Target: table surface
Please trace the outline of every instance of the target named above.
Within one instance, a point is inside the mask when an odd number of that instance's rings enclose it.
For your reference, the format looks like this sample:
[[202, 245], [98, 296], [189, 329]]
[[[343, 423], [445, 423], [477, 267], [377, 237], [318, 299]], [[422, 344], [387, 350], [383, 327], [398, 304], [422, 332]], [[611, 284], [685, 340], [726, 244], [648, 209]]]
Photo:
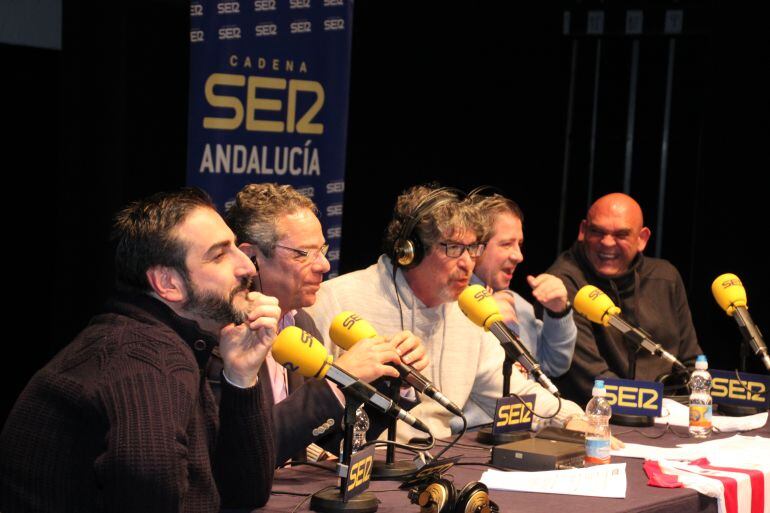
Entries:
[[[500, 512], [523, 511], [530, 513], [549, 513], [558, 512], [560, 508], [569, 508], [569, 513], [610, 513], [621, 512], [678, 513], [717, 512], [716, 500], [702, 495], [690, 489], [682, 488], [667, 489], [647, 486], [648, 479], [642, 468], [643, 460], [615, 457], [613, 463], [626, 462], [627, 490], [625, 499], [619, 499], [490, 490], [490, 498], [500, 506]], [[285, 495], [280, 492], [308, 495], [337, 482], [333, 473], [316, 467], [303, 465], [277, 470], [270, 502], [259, 512], [291, 512], [304, 500], [303, 495]], [[445, 456], [462, 456], [461, 463], [449, 470], [449, 477], [458, 489], [467, 483], [479, 479], [491, 455], [491, 448], [476, 442], [476, 433], [468, 433], [461, 439], [460, 444], [449, 450]], [[688, 437], [686, 428], [670, 428], [659, 438], [649, 438], [664, 432], [664, 427], [633, 428], [613, 425], [613, 434], [625, 442], [668, 447], [693, 440]], [[378, 513], [402, 513], [419, 511], [418, 506], [410, 503], [406, 491], [397, 489], [400, 483], [395, 481], [372, 481], [369, 489], [380, 501]], [[763, 427], [745, 434], [770, 437], [770, 422]], [[410, 453], [397, 451], [397, 459], [411, 459]], [[296, 511], [310, 511], [308, 498]], [[736, 433], [716, 434], [711, 438], [722, 438], [731, 436]], [[384, 451], [377, 451], [378, 457], [384, 459]], [[437, 448], [446, 444], [439, 442]]]

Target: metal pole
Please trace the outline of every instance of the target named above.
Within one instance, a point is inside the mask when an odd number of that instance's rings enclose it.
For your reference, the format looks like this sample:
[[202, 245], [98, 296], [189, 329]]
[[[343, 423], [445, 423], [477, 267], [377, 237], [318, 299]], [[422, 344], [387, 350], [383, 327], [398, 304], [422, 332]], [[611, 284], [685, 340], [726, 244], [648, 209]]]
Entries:
[[578, 41], [573, 37], [571, 53], [570, 79], [569, 86], [567, 112], [567, 117], [565, 131], [564, 153], [561, 194], [556, 251], [557, 257], [563, 248], [564, 233], [565, 225], [568, 184], [571, 150], [574, 106], [575, 81], [577, 64]]
[[639, 57], [640, 42], [639, 39], [635, 39], [632, 44], [632, 50], [628, 106], [627, 127], [625, 147], [625, 159], [623, 189], [624, 193], [630, 194], [631, 176], [633, 160], [633, 151], [635, 120], [635, 113], [638, 79]]
[[660, 173], [658, 193], [658, 211], [656, 223], [656, 237], [655, 256], [660, 258], [662, 251], [664, 210], [665, 204], [665, 197], [667, 177], [667, 166], [669, 147], [670, 125], [672, 94], [672, 89], [674, 65], [676, 40], [672, 38], [669, 42], [667, 70], [663, 130], [661, 146], [661, 154]]

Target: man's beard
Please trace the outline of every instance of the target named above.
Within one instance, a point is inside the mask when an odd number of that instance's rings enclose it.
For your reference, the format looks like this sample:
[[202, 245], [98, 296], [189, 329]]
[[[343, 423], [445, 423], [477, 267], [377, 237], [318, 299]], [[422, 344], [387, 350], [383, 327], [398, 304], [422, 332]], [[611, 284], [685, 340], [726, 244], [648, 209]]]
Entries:
[[[448, 278], [448, 283], [438, 289], [437, 294], [439, 298], [443, 303], [447, 303], [452, 302], [457, 300], [462, 290], [458, 291], [454, 290], [452, 284], [457, 280], [465, 278], [464, 274], [456, 274], [458, 275], [453, 275]], [[466, 287], [468, 284], [466, 282]]]
[[239, 285], [231, 291], [228, 298], [219, 295], [213, 292], [200, 292], [189, 279], [185, 279], [188, 292], [188, 298], [184, 306], [185, 311], [200, 317], [218, 322], [224, 325], [232, 323], [236, 325], [247, 322], [247, 311], [236, 308], [234, 304], [235, 296], [241, 292], [248, 292], [252, 287], [252, 281], [251, 277], [244, 277]]

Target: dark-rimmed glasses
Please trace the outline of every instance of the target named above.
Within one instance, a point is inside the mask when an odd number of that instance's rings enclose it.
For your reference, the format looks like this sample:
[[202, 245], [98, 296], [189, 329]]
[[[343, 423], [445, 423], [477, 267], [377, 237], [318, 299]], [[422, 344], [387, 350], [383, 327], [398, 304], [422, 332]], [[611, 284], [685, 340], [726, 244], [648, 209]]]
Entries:
[[444, 246], [446, 255], [451, 258], [458, 258], [467, 250], [469, 255], [473, 258], [479, 257], [483, 252], [485, 248], [485, 244], [481, 243], [476, 243], [468, 245], [450, 242], [439, 242], [440, 245]]

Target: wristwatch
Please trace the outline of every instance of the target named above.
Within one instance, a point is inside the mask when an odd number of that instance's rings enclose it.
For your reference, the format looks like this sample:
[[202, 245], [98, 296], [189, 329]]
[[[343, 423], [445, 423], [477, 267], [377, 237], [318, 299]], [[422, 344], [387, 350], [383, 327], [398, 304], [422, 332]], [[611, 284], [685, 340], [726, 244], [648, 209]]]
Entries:
[[571, 312], [572, 308], [572, 304], [568, 299], [566, 308], [563, 311], [559, 312], [554, 312], [549, 309], [545, 309], [550, 317], [555, 319], [559, 319], [564, 317]]

